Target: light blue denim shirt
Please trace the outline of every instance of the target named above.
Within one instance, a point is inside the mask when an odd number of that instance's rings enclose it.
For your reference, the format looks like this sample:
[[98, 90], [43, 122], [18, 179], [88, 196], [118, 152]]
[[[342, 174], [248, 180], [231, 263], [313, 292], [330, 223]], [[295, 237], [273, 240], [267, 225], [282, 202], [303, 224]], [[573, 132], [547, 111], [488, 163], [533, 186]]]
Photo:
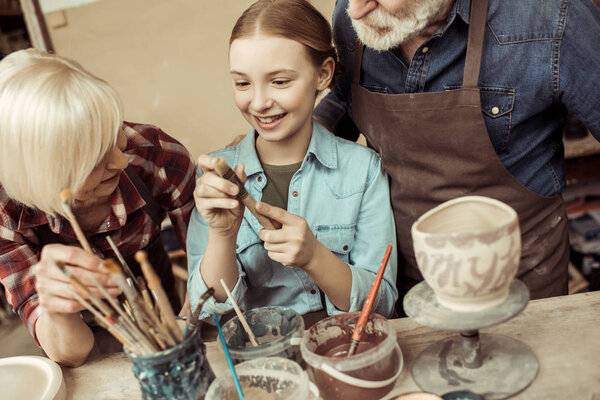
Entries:
[[[595, 137], [600, 140], [600, 9], [589, 0], [489, 0], [489, 4], [479, 84], [481, 91], [481, 111], [492, 143], [500, 160], [509, 172], [532, 191], [548, 196], [562, 192], [565, 186], [564, 155], [562, 132], [568, 111], [582, 121]], [[366, 48], [363, 55], [360, 84], [369, 91], [391, 94], [438, 92], [462, 87], [464, 63], [469, 28], [471, 0], [455, 0], [446, 23], [416, 51], [411, 60], [405, 60], [399, 49], [379, 52]], [[351, 120], [352, 115], [350, 87], [354, 68], [355, 34], [346, 11], [348, 0], [338, 0], [334, 11], [333, 22], [335, 40], [343, 67], [343, 72], [331, 93], [318, 104], [315, 114], [339, 136], [354, 140], [358, 133]], [[390, 130], [389, 135], [403, 135], [401, 130]]]
[[[360, 311], [373, 283], [388, 244], [395, 244], [374, 304], [373, 312], [390, 317], [398, 294], [395, 286], [397, 267], [395, 228], [390, 202], [387, 175], [383, 171], [379, 156], [368, 148], [334, 136], [315, 121], [309, 148], [300, 168], [292, 177], [289, 188], [288, 212], [301, 216], [305, 219], [318, 240], [349, 266], [352, 276], [350, 311]], [[258, 233], [262, 228], [254, 216], [246, 209], [237, 238], [237, 261], [239, 277], [232, 294], [237, 303], [248, 309], [269, 305], [289, 306], [301, 314], [322, 309], [319, 286], [301, 268], [287, 267], [269, 258]], [[262, 191], [266, 184], [266, 177], [255, 150], [255, 133], [252, 129], [237, 146], [213, 152], [212, 156], [224, 158], [231, 167], [243, 161], [247, 177], [245, 188], [258, 202], [262, 197]], [[208, 290], [199, 269], [207, 245], [208, 226], [195, 208], [190, 221], [187, 238], [187, 248], [189, 275], [188, 287], [191, 304], [195, 307], [201, 294]], [[230, 302], [218, 303], [212, 298], [204, 304], [201, 318], [208, 318], [212, 312], [223, 314], [232, 309]], [[329, 315], [342, 312], [326, 297], [325, 306]], [[202, 172], [198, 167], [197, 176], [201, 176]]]

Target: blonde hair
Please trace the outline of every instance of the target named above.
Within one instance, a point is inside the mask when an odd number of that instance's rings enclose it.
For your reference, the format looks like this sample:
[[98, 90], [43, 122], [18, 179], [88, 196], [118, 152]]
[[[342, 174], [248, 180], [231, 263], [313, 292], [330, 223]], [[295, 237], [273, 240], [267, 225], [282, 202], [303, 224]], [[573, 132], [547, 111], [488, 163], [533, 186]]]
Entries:
[[[245, 10], [236, 22], [231, 34], [229, 42], [230, 46], [236, 39], [253, 36], [258, 32], [293, 40], [304, 45], [313, 64], [318, 67], [329, 57], [334, 58], [336, 75], [339, 70], [336, 51], [332, 43], [332, 31], [329, 22], [319, 11], [306, 0], [259, 0]], [[330, 87], [335, 83], [333, 78], [329, 85]]]
[[49, 214], [63, 214], [60, 202], [60, 191], [70, 189], [74, 194], [80, 189], [94, 168], [115, 144], [123, 119], [122, 104], [117, 94], [107, 83], [88, 72], [76, 62], [66, 58], [32, 49], [27, 49], [10, 54], [0, 62], [0, 182], [10, 198], [28, 207], [38, 209]]

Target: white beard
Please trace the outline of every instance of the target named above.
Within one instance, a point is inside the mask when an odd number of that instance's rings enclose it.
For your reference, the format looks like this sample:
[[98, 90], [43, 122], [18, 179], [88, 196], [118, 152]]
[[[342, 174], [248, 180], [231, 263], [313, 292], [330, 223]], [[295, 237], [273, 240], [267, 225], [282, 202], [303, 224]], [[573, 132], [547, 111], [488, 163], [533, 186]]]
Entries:
[[[360, 41], [367, 46], [378, 51], [385, 51], [395, 47], [417, 34], [425, 28], [433, 17], [439, 12], [442, 5], [446, 4], [448, 0], [419, 0], [414, 3], [413, 9], [408, 11], [401, 16], [395, 16], [378, 7], [359, 20], [350, 19]], [[373, 29], [375, 27], [379, 29]]]

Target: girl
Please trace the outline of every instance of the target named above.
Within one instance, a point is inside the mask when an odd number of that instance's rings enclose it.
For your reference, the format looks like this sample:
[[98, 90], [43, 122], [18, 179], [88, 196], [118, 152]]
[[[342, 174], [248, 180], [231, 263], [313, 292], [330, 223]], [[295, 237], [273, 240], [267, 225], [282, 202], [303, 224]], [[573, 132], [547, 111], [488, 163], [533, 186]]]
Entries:
[[[197, 185], [194, 193], [196, 208], [193, 212], [188, 233], [189, 292], [192, 305], [197, 304], [200, 295], [209, 287], [215, 288], [215, 298], [204, 304], [202, 318], [215, 311], [221, 315], [233, 309], [219, 281], [223, 278], [237, 302], [248, 309], [269, 305], [289, 306], [301, 314], [309, 314], [307, 325], [328, 314], [360, 310], [368, 294], [387, 245], [396, 241], [387, 180], [378, 155], [365, 147], [333, 136], [322, 125], [312, 120], [312, 111], [318, 94], [332, 85], [336, 64], [329, 22], [305, 0], [259, 0], [245, 11], [235, 25], [231, 34], [229, 57], [235, 102], [252, 129], [238, 145], [200, 157]], [[225, 159], [244, 183], [247, 190], [258, 201], [257, 209], [260, 213], [281, 223], [282, 228], [274, 230], [263, 229], [256, 219], [234, 196], [239, 192], [235, 185], [217, 175], [214, 170], [217, 157]], [[374, 304], [374, 311], [385, 316], [391, 315], [398, 294], [394, 285], [396, 274], [396, 256], [394, 250]]]

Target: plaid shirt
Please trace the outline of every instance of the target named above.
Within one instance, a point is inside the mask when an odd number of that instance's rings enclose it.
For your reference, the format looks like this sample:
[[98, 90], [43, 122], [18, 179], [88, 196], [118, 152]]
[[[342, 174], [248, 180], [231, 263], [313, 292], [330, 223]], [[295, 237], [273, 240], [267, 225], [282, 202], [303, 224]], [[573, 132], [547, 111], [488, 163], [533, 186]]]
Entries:
[[[42, 312], [35, 289], [35, 277], [30, 267], [37, 263], [44, 243], [40, 243], [39, 228], [46, 225], [58, 236], [60, 243], [79, 246], [74, 232], [66, 219], [22, 206], [8, 197], [0, 184], [0, 279], [6, 290], [7, 299], [23, 320], [35, 339], [35, 323]], [[188, 152], [182, 145], [154, 126], [125, 123], [124, 128], [127, 138], [127, 147], [124, 153], [133, 167], [170, 219], [180, 243], [185, 250], [187, 228], [193, 204], [193, 192], [195, 185], [195, 165]], [[128, 176], [122, 172], [119, 185], [111, 197], [112, 209], [110, 215], [88, 239], [96, 255], [102, 257], [115, 257], [105, 237], [109, 234], [123, 255], [129, 255], [143, 248], [160, 232], [160, 228], [147, 213], [140, 210], [147, 204], [138, 193]]]

